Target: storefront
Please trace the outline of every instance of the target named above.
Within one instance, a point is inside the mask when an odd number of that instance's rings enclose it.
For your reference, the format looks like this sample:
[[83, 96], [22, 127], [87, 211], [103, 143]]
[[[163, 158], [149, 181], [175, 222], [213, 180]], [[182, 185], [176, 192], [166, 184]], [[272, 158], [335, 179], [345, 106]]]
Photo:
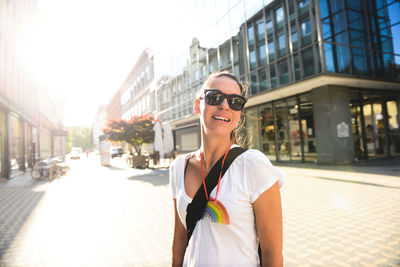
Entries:
[[400, 155], [400, 139], [399, 114], [400, 98], [399, 93], [390, 92], [368, 91], [357, 90], [353, 89], [351, 93], [352, 130], [354, 137], [355, 154], [357, 158], [388, 158]]
[[14, 176], [20, 172], [24, 170], [24, 129], [23, 124], [20, 118], [15, 113], [9, 113], [9, 144], [10, 142], [9, 151], [9, 156], [10, 164], [11, 176]]
[[368, 90], [340, 87], [329, 86], [315, 89], [311, 92], [290, 97], [267, 103], [246, 109], [246, 125], [249, 147], [258, 149], [264, 152], [270, 160], [275, 161], [334, 163], [348, 163], [360, 159], [389, 158], [395, 156], [400, 156], [400, 119], [399, 115], [400, 103], [400, 94], [394, 91]]
[[307, 93], [268, 103], [255, 107], [248, 108], [246, 111], [246, 127], [248, 131], [248, 137], [249, 147], [258, 149], [262, 151], [273, 161], [289, 161], [314, 162], [316, 159], [316, 149], [314, 133], [313, 110], [313, 105], [311, 99], [311, 94]]
[[39, 153], [40, 159], [44, 159], [52, 157], [52, 140], [51, 131], [43, 127], [40, 127], [39, 130], [39, 134], [40, 144]]
[[4, 111], [0, 109], [0, 177], [6, 177], [6, 146], [5, 148], [6, 142], [6, 120], [5, 113]]

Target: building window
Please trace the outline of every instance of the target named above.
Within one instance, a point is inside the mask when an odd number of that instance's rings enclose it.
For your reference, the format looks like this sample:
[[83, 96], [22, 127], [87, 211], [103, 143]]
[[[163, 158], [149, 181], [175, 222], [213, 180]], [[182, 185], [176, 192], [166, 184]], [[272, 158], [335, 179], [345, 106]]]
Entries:
[[251, 75], [251, 94], [253, 95], [257, 94], [258, 88], [257, 77], [256, 72], [253, 72]]
[[277, 28], [281, 28], [283, 26], [284, 16], [283, 8], [282, 7], [278, 7], [280, 8], [276, 9], [275, 13], [276, 17], [276, 24]]
[[214, 70], [213, 66], [213, 62], [210, 62], [209, 65], [209, 71], [211, 74]]
[[256, 54], [254, 50], [249, 52], [250, 68], [251, 70], [255, 69], [257, 65], [256, 60]]
[[278, 36], [278, 45], [279, 53], [278, 51], [279, 57], [280, 57], [285, 55], [286, 53], [286, 44], [285, 35], [286, 34], [282, 33]]
[[271, 40], [268, 44], [269, 59], [270, 61], [274, 61], [275, 59], [275, 48], [273, 40]]
[[299, 59], [299, 55], [297, 54], [295, 54], [293, 58], [294, 62], [295, 74], [295, 80], [300, 80], [301, 78], [301, 72]]
[[249, 45], [254, 45], [254, 29], [252, 25], [249, 25], [248, 28], [248, 39]]
[[307, 20], [302, 23], [301, 22], [302, 39], [302, 45], [303, 47], [308, 44], [311, 43], [311, 25], [310, 20]]
[[298, 36], [297, 32], [295, 28], [295, 25], [293, 25], [292, 28], [291, 38], [293, 51], [297, 50], [298, 48]]
[[326, 71], [329, 72], [335, 72], [335, 68], [334, 55], [332, 48], [332, 44], [328, 43], [324, 43], [325, 58], [326, 66]]
[[273, 24], [271, 20], [267, 21], [266, 24], [267, 34], [272, 34], [273, 30]]
[[257, 40], [258, 41], [263, 41], [265, 40], [264, 29], [264, 24], [263, 19], [260, 19], [256, 21]]
[[353, 74], [366, 75], [370, 73], [367, 59], [369, 58], [367, 55], [366, 50], [358, 48], [351, 48], [352, 58], [352, 70]]
[[350, 73], [350, 65], [349, 67], [350, 61], [349, 53], [348, 49], [350, 49], [346, 46], [338, 45], [333, 46], [336, 48], [337, 64], [337, 71], [340, 73]]
[[283, 60], [278, 63], [279, 77], [279, 81], [280, 85], [281, 85], [285, 84], [289, 82], [289, 76], [287, 64], [287, 60]]
[[202, 65], [201, 70], [201, 75], [203, 78], [206, 74], [206, 65]]
[[259, 65], [262, 66], [266, 64], [266, 49], [265, 45], [263, 45], [258, 48], [259, 56]]
[[304, 1], [300, 1], [299, 4], [299, 11], [300, 15], [306, 14], [309, 10], [309, 0], [302, 0]]
[[304, 77], [306, 77], [314, 74], [315, 72], [314, 63], [313, 48], [311, 47], [307, 49], [306, 48], [303, 52], [302, 50], [302, 58], [304, 73]]
[[265, 68], [261, 68], [258, 73], [259, 81], [259, 90], [262, 91], [267, 90], [268, 88], [266, 73], [266, 69]]
[[271, 88], [273, 88], [277, 87], [277, 80], [275, 68], [275, 64], [270, 64], [270, 74]]

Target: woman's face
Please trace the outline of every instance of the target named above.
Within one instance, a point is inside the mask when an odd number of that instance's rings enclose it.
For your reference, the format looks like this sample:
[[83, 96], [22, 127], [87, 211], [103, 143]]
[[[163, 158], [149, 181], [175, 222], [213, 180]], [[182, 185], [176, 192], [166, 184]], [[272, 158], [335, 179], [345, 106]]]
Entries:
[[[201, 98], [195, 100], [194, 110], [196, 114], [200, 114], [200, 120], [204, 130], [205, 134], [212, 134], [212, 136], [230, 136], [231, 131], [235, 128], [239, 121], [241, 115], [241, 111], [235, 111], [229, 107], [227, 99], [225, 98], [222, 103], [216, 106], [209, 105], [204, 101], [204, 92]], [[226, 94], [234, 94], [241, 95], [240, 87], [235, 81], [227, 77], [222, 76], [214, 78], [209, 84], [207, 89], [216, 89]]]

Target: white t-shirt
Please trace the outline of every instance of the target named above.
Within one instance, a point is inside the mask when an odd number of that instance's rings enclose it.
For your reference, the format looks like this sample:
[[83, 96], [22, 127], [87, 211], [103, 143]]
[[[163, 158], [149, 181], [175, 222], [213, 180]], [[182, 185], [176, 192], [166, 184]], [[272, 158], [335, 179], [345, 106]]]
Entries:
[[[261, 194], [277, 182], [280, 187], [283, 183], [283, 173], [274, 167], [265, 155], [257, 150], [250, 149], [237, 157], [233, 162], [222, 178], [218, 195], [217, 203], [212, 203], [207, 207], [203, 217], [197, 223], [190, 240], [185, 253], [183, 266], [259, 266], [258, 245], [253, 204]], [[192, 200], [185, 192], [184, 179], [185, 160], [188, 155], [180, 155], [170, 166], [170, 182], [172, 189], [172, 197], [176, 199], [179, 218], [186, 229], [186, 208]], [[211, 198], [215, 198], [216, 186], [211, 193]]]

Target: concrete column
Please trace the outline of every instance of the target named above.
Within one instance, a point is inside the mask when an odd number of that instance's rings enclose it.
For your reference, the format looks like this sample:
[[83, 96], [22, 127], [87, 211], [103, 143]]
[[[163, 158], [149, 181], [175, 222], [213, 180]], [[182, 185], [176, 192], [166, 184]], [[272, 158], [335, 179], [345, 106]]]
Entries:
[[313, 110], [316, 136], [317, 162], [320, 164], [348, 164], [354, 162], [354, 140], [352, 132], [351, 115], [348, 87], [330, 86], [323, 86], [312, 91]]

